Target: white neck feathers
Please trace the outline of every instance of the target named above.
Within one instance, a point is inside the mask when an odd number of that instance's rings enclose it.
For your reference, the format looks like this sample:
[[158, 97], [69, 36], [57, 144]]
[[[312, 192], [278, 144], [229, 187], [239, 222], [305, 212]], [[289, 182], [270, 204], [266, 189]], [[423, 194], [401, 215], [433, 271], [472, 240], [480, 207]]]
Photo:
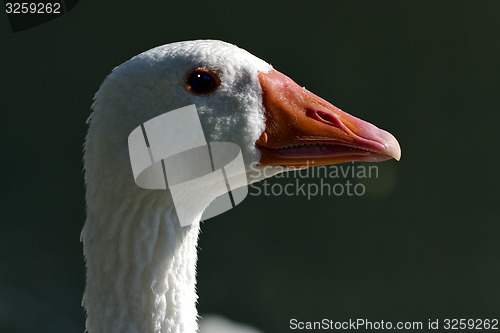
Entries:
[[117, 198], [108, 203], [108, 215], [96, 215], [89, 206], [88, 219], [82, 232], [82, 238], [87, 265], [87, 284], [83, 302], [87, 312], [87, 329], [89, 333], [118, 332], [174, 332], [178, 333], [197, 332], [196, 294], [195, 290], [196, 247], [199, 230], [199, 221], [183, 229], [179, 226], [173, 206], [167, 191], [154, 191], [149, 195], [144, 195], [141, 200], [127, 202]]

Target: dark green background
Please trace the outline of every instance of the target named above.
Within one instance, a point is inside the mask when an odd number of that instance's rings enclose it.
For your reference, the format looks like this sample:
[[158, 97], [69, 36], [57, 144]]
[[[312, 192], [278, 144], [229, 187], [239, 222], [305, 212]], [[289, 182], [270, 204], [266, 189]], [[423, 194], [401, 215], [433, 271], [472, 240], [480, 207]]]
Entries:
[[309, 320], [363, 318], [389, 321], [406, 320], [427, 322], [427, 318], [500, 318], [500, 242], [499, 179], [500, 1], [336, 1], [226, 2], [112, 1], [82, 0], [74, 9], [56, 20], [13, 35], [5, 15], [0, 13], [1, 59], [1, 119], [0, 332], [84, 332], [84, 315], [80, 305], [84, 284], [84, 264], [79, 236], [84, 220], [84, 194], [81, 153], [92, 96], [111, 69], [141, 51], [173, 41], [203, 38], [221, 39], [235, 44], [268, 61], [302, 85], [345, 110], [390, 131], [399, 139], [403, 153], [402, 160], [379, 163], [380, 178], [367, 181], [367, 194], [362, 197], [248, 197], [240, 206], [202, 225], [198, 271], [199, 312], [218, 313], [269, 332], [288, 332], [289, 319]]

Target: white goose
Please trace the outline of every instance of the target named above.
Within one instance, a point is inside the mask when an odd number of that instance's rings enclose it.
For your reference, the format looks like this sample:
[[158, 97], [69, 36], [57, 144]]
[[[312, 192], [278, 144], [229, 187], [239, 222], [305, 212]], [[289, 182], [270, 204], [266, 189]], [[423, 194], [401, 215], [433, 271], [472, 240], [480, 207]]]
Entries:
[[[87, 314], [86, 327], [88, 332], [167, 332], [188, 333], [197, 331], [195, 276], [199, 220], [186, 227], [179, 226], [169, 191], [145, 190], [135, 184], [129, 159], [127, 139], [132, 130], [146, 121], [168, 111], [192, 104], [196, 105], [207, 141], [233, 142], [240, 147], [247, 167], [258, 162], [260, 167], [285, 166], [303, 167], [309, 165], [340, 163], [350, 161], [380, 161], [401, 156], [399, 144], [392, 135], [346, 113], [301, 87], [263, 61], [234, 45], [214, 40], [201, 40], [169, 44], [149, 50], [116, 67], [106, 79], [96, 95], [84, 152], [87, 210], [87, 219], [81, 235], [87, 267], [87, 282], [83, 302]], [[249, 182], [257, 181], [255, 172], [249, 173]]]

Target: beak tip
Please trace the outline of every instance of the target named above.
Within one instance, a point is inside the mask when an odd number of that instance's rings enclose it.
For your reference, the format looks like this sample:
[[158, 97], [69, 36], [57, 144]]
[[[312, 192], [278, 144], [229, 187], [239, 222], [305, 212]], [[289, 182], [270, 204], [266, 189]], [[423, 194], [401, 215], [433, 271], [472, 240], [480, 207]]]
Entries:
[[395, 137], [391, 135], [390, 134], [390, 138], [386, 143], [386, 147], [387, 155], [393, 158], [397, 161], [399, 161], [401, 157], [401, 149], [399, 143]]

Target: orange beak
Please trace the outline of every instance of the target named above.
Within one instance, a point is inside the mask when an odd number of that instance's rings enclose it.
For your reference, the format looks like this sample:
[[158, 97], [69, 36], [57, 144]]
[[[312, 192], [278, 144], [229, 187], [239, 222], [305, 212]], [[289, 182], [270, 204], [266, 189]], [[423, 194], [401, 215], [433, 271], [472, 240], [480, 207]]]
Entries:
[[295, 167], [301, 167], [342, 163], [352, 161], [382, 161], [394, 158], [399, 161], [401, 154], [399, 143], [391, 134], [367, 122], [352, 116], [344, 112], [321, 98], [301, 87], [288, 77], [275, 70], [258, 74], [263, 93], [263, 104], [265, 109], [266, 127], [264, 131], [256, 142], [261, 154], [259, 166], [276, 165]]

